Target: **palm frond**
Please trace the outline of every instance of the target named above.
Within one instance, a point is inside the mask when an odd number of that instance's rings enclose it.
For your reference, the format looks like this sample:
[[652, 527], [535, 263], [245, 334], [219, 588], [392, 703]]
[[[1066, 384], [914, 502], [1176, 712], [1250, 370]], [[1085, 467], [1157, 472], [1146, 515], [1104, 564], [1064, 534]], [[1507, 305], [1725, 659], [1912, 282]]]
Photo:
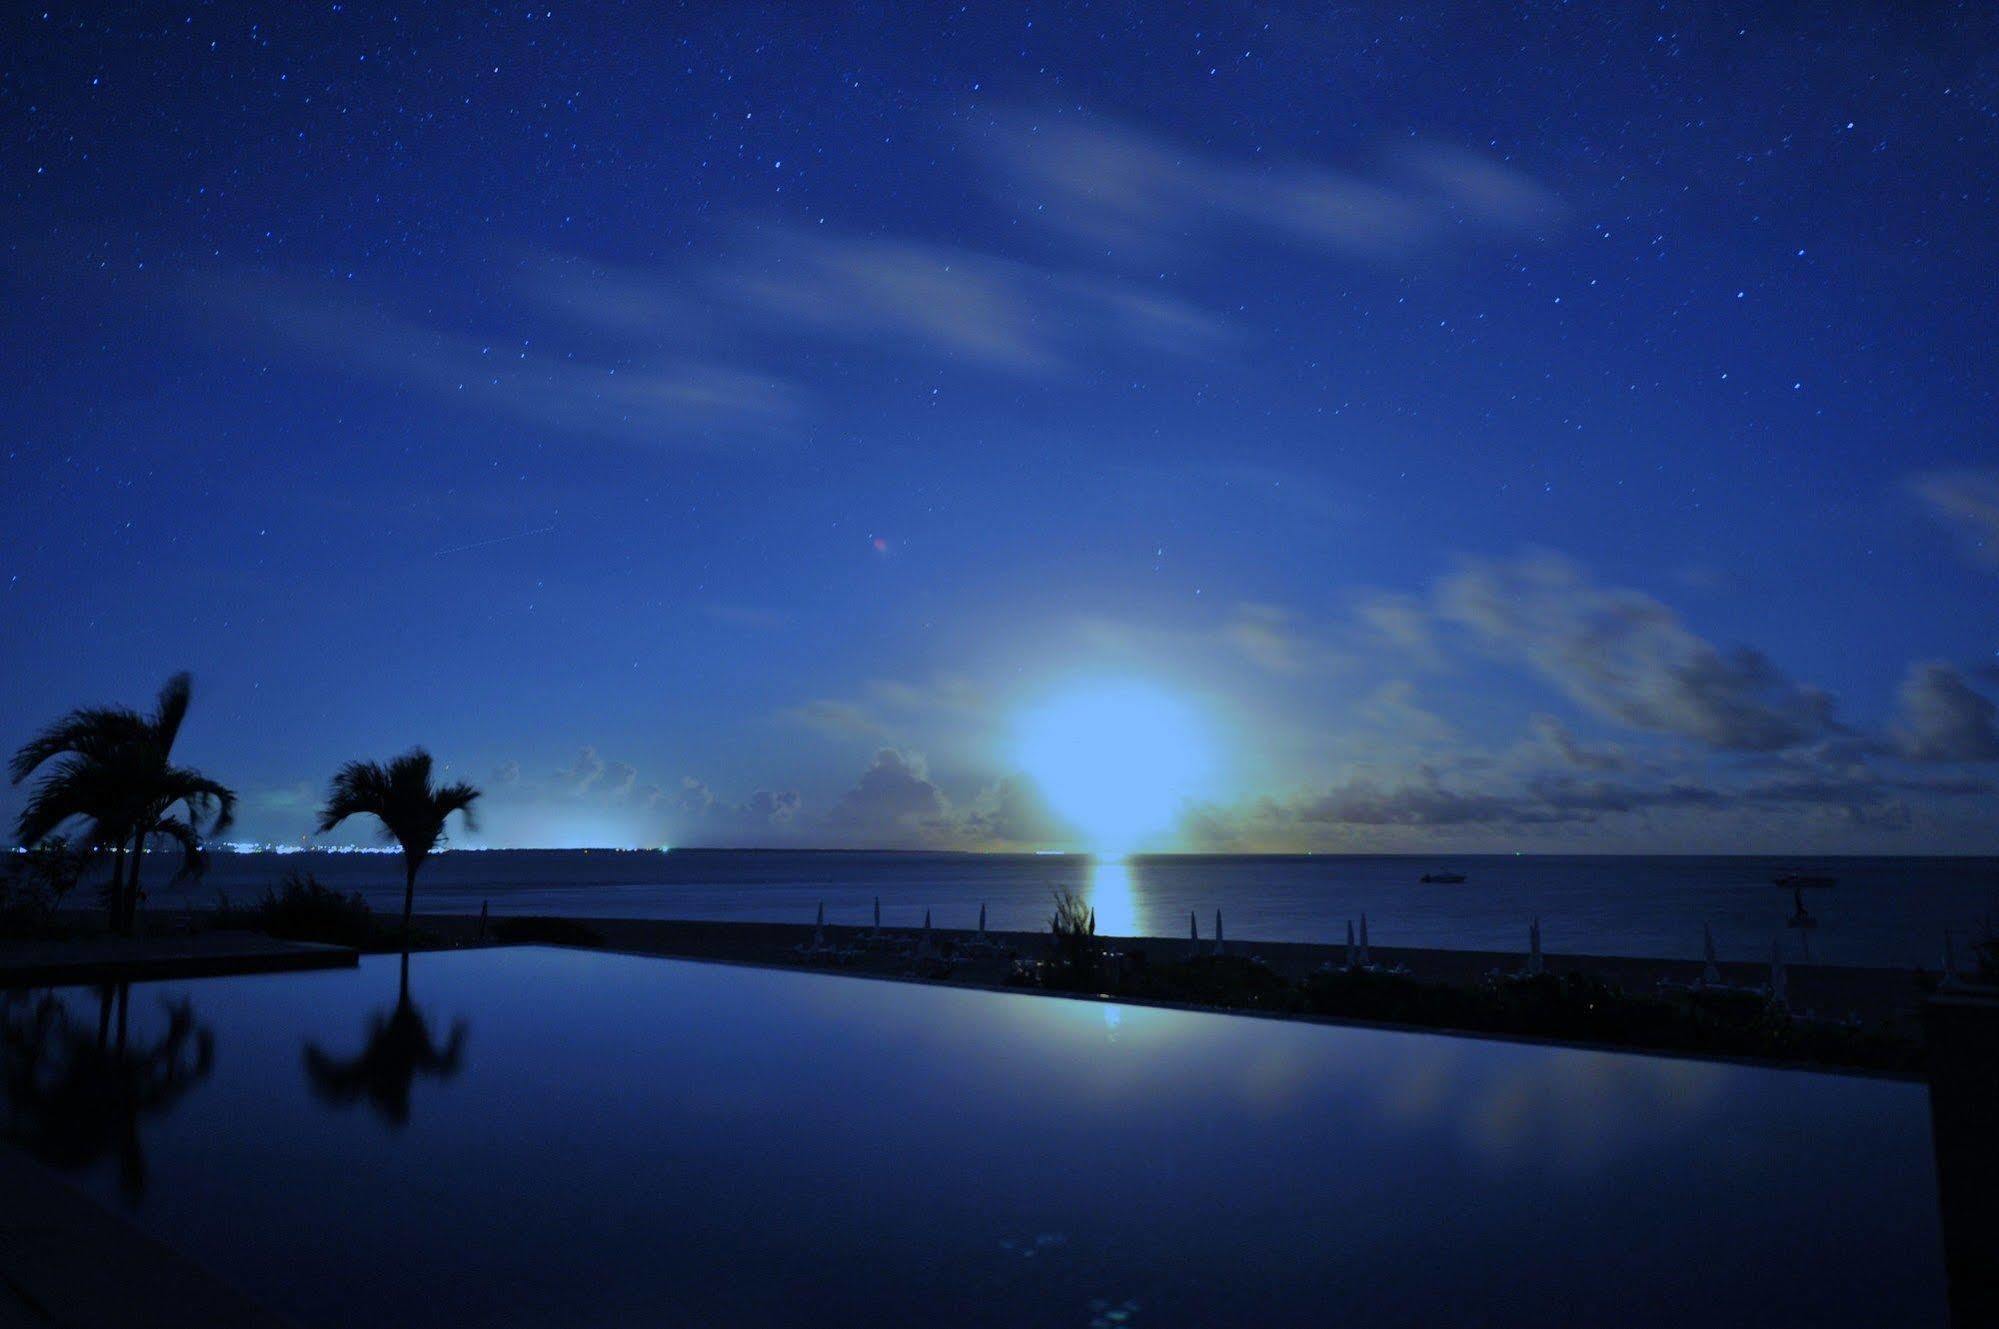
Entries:
[[152, 824], [147, 831], [148, 838], [161, 837], [173, 841], [182, 850], [182, 860], [171, 881], [177, 882], [198, 878], [205, 872], [208, 860], [200, 835], [192, 824], [179, 818], [167, 817]]
[[419, 746], [385, 764], [362, 761], [348, 762], [334, 776], [318, 821], [319, 834], [327, 833], [349, 818], [360, 815], [374, 816], [388, 837], [401, 845], [414, 863], [433, 851], [442, 835], [445, 821], [454, 811], [465, 817], [468, 826], [472, 825], [470, 808], [481, 792], [462, 781], [438, 789], [430, 784], [434, 765], [430, 754]]
[[231, 827], [237, 798], [234, 791], [190, 768], [168, 767], [153, 786], [162, 811], [178, 804], [186, 808], [190, 825], [198, 829], [203, 818], [210, 819], [204, 834], [214, 836]]
[[191, 675], [184, 670], [171, 676], [160, 690], [150, 724], [155, 742], [164, 756], [171, 751], [191, 701]]
[[32, 790], [16, 821], [16, 840], [23, 845], [36, 844], [67, 823], [80, 823], [79, 839], [95, 847], [110, 847], [121, 842], [132, 819], [121, 780], [102, 765], [71, 756], [58, 761]]
[[473, 805], [482, 795], [482, 791], [468, 782], [454, 782], [437, 790], [432, 801], [438, 810], [438, 819], [441, 823], [455, 812], [460, 815], [462, 824], [467, 831], [477, 831], [477, 822]]
[[142, 742], [148, 729], [147, 721], [136, 712], [124, 707], [79, 708], [46, 727], [15, 752], [8, 763], [11, 782], [18, 784], [49, 760], [66, 753], [107, 758], [116, 748]]

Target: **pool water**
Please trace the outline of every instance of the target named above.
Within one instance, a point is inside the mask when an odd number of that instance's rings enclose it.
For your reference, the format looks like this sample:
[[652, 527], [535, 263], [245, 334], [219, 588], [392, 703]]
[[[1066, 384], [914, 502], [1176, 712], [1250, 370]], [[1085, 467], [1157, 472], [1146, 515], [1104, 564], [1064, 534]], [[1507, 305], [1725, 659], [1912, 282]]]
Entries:
[[[396, 957], [365, 958], [357, 970], [136, 985], [122, 998], [88, 989], [11, 997], [6, 1005], [8, 1124], [107, 1205], [304, 1325], [835, 1324], [1138, 1326], [1250, 1324], [1940, 1325], [1945, 1294], [1926, 1091], [1917, 1084], [538, 948], [416, 955], [403, 1005]], [[24, 1089], [21, 1058], [117, 1084], [137, 1127], [38, 1121], [62, 1096]]]

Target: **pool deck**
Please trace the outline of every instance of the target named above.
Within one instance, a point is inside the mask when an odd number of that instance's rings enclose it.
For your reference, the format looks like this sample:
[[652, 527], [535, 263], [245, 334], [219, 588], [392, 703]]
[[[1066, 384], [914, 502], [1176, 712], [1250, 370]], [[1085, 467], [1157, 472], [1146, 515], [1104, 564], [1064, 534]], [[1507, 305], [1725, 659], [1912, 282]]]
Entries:
[[263, 1308], [193, 1261], [163, 1245], [74, 1188], [11, 1145], [0, 1145], [0, 1194], [8, 1199], [0, 1220], [0, 1328], [59, 1325], [77, 1329], [294, 1329], [293, 1322]]
[[354, 966], [358, 954], [349, 948], [313, 943], [285, 941], [249, 932], [217, 931], [177, 935], [121, 937], [94, 933], [71, 938], [0, 941], [0, 989], [73, 984], [191, 978]]

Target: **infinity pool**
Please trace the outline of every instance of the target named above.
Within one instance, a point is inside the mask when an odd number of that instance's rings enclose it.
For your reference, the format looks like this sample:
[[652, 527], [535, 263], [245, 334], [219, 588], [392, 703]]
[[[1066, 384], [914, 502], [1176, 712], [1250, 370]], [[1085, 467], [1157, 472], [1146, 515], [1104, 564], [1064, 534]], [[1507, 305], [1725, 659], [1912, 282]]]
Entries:
[[[1944, 1289], [1926, 1090], [1913, 1084], [555, 950], [515, 949], [415, 956], [404, 1006], [395, 957], [365, 959], [358, 970], [133, 986], [122, 1003], [88, 989], [7, 998], [8, 1123], [107, 1205], [305, 1325], [834, 1324], [1129, 1326], [1271, 1324], [1940, 1325]], [[67, 1098], [26, 1088], [20, 1060], [118, 1084], [138, 1124], [39, 1121]]]

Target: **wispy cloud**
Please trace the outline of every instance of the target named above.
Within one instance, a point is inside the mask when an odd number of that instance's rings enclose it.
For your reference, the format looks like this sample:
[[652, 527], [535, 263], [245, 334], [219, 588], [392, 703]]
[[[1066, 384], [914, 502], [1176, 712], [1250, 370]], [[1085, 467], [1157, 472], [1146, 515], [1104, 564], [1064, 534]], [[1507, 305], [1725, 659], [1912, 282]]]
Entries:
[[1524, 172], [1497, 160], [1457, 148], [1429, 147], [1392, 154], [1383, 167], [1365, 174], [1318, 163], [1230, 157], [1209, 153], [1132, 126], [1101, 120], [1009, 116], [986, 128], [979, 139], [996, 167], [995, 192], [1046, 222], [1107, 245], [1149, 255], [1181, 248], [1201, 238], [1252, 232], [1264, 239], [1356, 258], [1385, 259], [1417, 251], [1463, 226], [1491, 232], [1545, 233], [1559, 226], [1566, 213], [1558, 197]]
[[1946, 662], [1930, 661], [1912, 665], [1898, 692], [1898, 716], [1893, 732], [1897, 751], [1909, 760], [1927, 762], [1999, 762], [1999, 705], [1971, 687], [1962, 673]]
[[1999, 572], [1999, 468], [1935, 471], [1916, 474], [1909, 481], [1911, 491], [1930, 506], [1931, 512], [1957, 532], [1969, 557], [1982, 566]]
[[1437, 609], [1444, 618], [1471, 631], [1486, 649], [1524, 664], [1579, 705], [1600, 716], [1634, 728], [1689, 738], [1718, 750], [1758, 752], [1790, 748], [1842, 732], [1829, 694], [1791, 679], [1764, 654], [1745, 646], [1722, 649], [1693, 632], [1670, 607], [1642, 591], [1597, 585], [1576, 564], [1550, 553], [1509, 560], [1472, 560], [1437, 588]]
[[1046, 267], [948, 245], [786, 228], [770, 232], [762, 247], [713, 282], [716, 294], [768, 334], [817, 336], [864, 348], [887, 346], [1013, 373], [1044, 374], [1075, 368], [1083, 353], [1121, 350], [1136, 354], [1201, 355], [1228, 346], [1233, 337], [1219, 318], [1163, 291], [1123, 279]]
[[205, 308], [289, 345], [327, 372], [364, 375], [388, 387], [417, 392], [554, 431], [647, 445], [685, 445], [770, 428], [794, 416], [798, 392], [780, 376], [743, 364], [629, 347], [626, 352], [589, 359], [536, 345], [517, 333], [482, 338], [444, 324], [416, 319], [389, 305], [363, 302], [335, 289], [240, 273], [216, 275], [192, 283], [193, 298]]

